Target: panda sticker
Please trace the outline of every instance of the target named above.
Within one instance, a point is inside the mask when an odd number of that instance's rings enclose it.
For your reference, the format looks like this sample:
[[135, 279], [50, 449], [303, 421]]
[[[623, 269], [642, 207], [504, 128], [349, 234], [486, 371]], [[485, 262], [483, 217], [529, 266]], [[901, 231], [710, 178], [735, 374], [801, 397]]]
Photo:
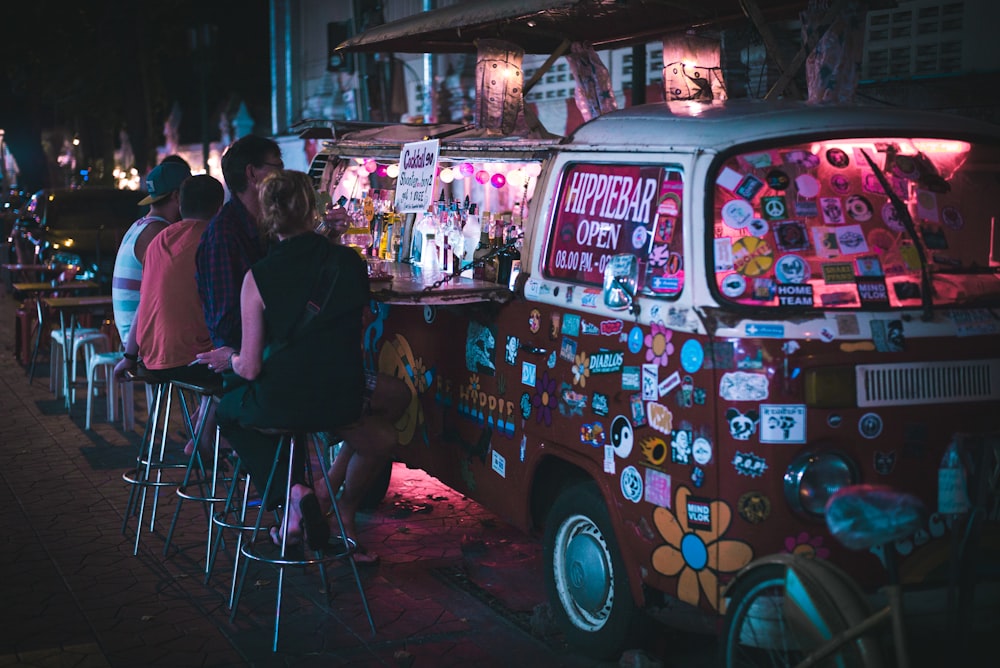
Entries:
[[623, 415], [618, 415], [614, 419], [611, 425], [610, 432], [610, 441], [617, 457], [626, 458], [631, 454], [634, 438], [633, 428], [628, 418]]
[[729, 423], [730, 433], [734, 439], [746, 441], [755, 433], [759, 417], [757, 411], [753, 410], [749, 410], [745, 414], [736, 408], [729, 408], [726, 413], [726, 418]]

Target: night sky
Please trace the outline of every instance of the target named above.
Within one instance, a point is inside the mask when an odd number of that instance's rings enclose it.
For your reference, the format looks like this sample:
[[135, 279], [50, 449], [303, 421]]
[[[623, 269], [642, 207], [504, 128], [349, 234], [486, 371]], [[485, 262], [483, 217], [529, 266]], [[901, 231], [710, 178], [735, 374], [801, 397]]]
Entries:
[[[51, 0], [37, 0], [6, 13], [4, 37], [0, 41], [0, 127], [6, 131], [6, 142], [20, 165], [22, 186], [30, 191], [50, 184], [41, 147], [43, 132], [59, 127], [78, 135], [91, 154], [110, 156], [122, 127], [128, 131], [140, 169], [148, 168], [155, 155], [155, 147], [163, 144], [163, 123], [176, 101], [181, 108], [180, 142], [190, 143], [202, 140], [202, 67], [206, 67], [205, 100], [211, 141], [218, 138], [219, 115], [224, 111], [234, 112], [240, 101], [245, 101], [261, 132], [269, 132], [270, 99], [268, 28], [268, 0], [160, 0], [156, 3], [116, 0], [69, 5]], [[191, 47], [191, 29], [204, 25], [215, 26], [208, 50], [199, 56]]]

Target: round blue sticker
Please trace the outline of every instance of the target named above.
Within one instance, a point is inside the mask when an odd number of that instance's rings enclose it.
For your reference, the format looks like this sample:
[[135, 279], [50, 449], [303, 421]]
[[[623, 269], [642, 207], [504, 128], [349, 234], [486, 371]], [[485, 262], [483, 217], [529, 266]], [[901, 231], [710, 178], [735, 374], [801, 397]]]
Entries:
[[692, 339], [688, 339], [682, 346], [680, 358], [682, 366], [686, 372], [691, 373], [697, 372], [702, 366], [704, 359], [704, 353], [703, 348], [699, 341]]
[[631, 353], [638, 354], [642, 349], [644, 340], [644, 336], [642, 330], [639, 326], [634, 326], [630, 331], [628, 337], [628, 348]]

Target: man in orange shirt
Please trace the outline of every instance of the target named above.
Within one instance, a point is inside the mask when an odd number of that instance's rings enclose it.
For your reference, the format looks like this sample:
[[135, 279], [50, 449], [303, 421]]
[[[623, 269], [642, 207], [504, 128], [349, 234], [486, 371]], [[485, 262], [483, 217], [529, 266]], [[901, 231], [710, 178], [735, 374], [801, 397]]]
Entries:
[[125, 355], [115, 368], [115, 377], [121, 379], [127, 371], [135, 370], [140, 359], [152, 376], [167, 381], [174, 380], [202, 385], [219, 385], [219, 376], [199, 364], [192, 365], [198, 353], [213, 350], [195, 279], [195, 256], [202, 235], [210, 220], [221, 207], [224, 197], [224, 190], [220, 182], [207, 174], [187, 178], [180, 186], [180, 211], [183, 219], [168, 226], [155, 236], [146, 251], [144, 271], [138, 308], [125, 345]]

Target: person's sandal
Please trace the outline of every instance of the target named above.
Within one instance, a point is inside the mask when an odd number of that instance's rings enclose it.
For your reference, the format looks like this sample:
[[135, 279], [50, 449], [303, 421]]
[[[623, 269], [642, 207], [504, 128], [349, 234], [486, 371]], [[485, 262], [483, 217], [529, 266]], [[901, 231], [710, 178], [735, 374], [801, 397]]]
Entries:
[[380, 562], [379, 554], [371, 553], [361, 545], [357, 545], [352, 555], [353, 558], [356, 565], [362, 567], [372, 567], [377, 566]]

